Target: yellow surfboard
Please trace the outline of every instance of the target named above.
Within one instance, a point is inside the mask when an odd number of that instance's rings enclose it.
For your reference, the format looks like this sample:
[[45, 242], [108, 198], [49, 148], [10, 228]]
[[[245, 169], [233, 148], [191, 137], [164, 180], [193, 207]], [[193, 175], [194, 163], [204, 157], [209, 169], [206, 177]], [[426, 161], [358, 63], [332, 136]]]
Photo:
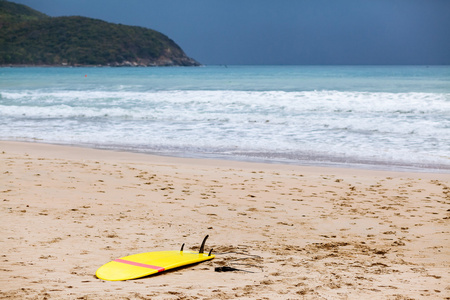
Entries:
[[216, 256], [211, 254], [212, 250], [208, 254], [204, 253], [204, 245], [208, 236], [207, 234], [202, 243], [199, 252], [187, 251], [183, 251], [184, 243], [179, 251], [157, 251], [137, 254], [123, 257], [107, 263], [99, 268], [96, 272], [96, 276], [100, 279], [111, 281], [116, 281], [140, 278], [175, 268], [212, 259]]

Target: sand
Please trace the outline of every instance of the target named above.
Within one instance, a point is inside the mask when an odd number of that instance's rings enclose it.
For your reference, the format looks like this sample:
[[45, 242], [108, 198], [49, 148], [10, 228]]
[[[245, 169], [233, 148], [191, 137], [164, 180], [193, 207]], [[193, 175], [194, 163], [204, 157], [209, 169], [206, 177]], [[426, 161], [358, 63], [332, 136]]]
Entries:
[[[184, 159], [32, 143], [0, 142], [0, 256], [0, 299], [316, 299], [450, 299], [450, 294], [450, 174], [393, 172], [248, 163], [202, 159]], [[113, 282], [103, 281], [95, 277], [96, 269], [111, 260], [136, 253], [163, 250], [178, 250], [183, 242], [186, 250], [198, 250], [201, 239], [209, 234], [205, 249], [218, 255], [213, 260], [154, 276], [129, 281]], [[244, 271], [215, 272], [215, 267], [231, 266]]]

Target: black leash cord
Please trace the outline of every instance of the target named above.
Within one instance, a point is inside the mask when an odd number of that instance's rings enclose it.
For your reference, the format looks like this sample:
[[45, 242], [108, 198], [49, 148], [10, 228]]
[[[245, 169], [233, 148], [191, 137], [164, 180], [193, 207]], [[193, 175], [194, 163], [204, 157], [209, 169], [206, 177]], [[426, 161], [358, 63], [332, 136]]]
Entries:
[[247, 256], [248, 257], [234, 259], [228, 262], [229, 266], [225, 266], [217, 267], [215, 268], [215, 272], [223, 272], [240, 271], [250, 273], [255, 273], [257, 272], [231, 267], [234, 265], [239, 265], [251, 267], [260, 268], [262, 272], [263, 268], [261, 267], [256, 265], [240, 263], [236, 263], [236, 261], [239, 261], [254, 258], [259, 259], [263, 258], [261, 256], [248, 254], [249, 253], [237, 252], [225, 252], [223, 253], [216, 253], [216, 255], [236, 254], [241, 255]]

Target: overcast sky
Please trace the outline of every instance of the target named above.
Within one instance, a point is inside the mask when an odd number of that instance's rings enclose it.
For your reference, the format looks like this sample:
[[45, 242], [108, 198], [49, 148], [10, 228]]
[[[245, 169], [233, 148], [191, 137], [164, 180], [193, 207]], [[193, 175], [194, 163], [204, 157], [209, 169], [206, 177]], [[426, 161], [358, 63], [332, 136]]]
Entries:
[[50, 16], [62, 16], [77, 15], [100, 19], [111, 22], [146, 27], [159, 31], [173, 39], [191, 57], [204, 64], [450, 64], [450, 0], [11, 0], [17, 3], [25, 4]]

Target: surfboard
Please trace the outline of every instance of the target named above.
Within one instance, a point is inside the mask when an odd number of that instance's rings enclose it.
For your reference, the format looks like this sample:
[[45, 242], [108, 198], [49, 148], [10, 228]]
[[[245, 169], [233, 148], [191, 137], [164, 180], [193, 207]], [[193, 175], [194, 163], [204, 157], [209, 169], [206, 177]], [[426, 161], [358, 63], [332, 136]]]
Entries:
[[158, 251], [136, 254], [120, 258], [107, 263], [97, 269], [96, 276], [100, 279], [111, 281], [117, 281], [134, 279], [148, 276], [172, 269], [213, 259], [216, 256], [211, 254], [212, 250], [208, 253], [204, 253], [204, 247], [208, 234], [202, 242], [199, 252], [189, 251], [183, 251], [184, 243], [179, 251]]

